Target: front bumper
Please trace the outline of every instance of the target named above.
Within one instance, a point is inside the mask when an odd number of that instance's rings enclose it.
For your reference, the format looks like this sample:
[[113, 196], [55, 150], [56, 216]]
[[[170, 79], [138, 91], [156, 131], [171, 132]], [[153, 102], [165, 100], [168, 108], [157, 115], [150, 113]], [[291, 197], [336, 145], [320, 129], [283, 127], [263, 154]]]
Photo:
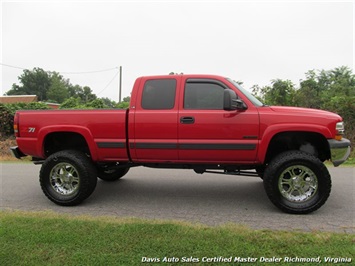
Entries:
[[347, 160], [350, 154], [350, 152], [351, 142], [347, 139], [343, 138], [343, 139], [339, 141], [334, 139], [329, 139], [328, 141], [331, 153], [331, 160], [333, 164], [335, 167], [338, 166]]
[[13, 156], [17, 158], [18, 159], [22, 159], [20, 158], [27, 156], [17, 147], [19, 146], [12, 146], [14, 147], [10, 147], [10, 151], [12, 152]]

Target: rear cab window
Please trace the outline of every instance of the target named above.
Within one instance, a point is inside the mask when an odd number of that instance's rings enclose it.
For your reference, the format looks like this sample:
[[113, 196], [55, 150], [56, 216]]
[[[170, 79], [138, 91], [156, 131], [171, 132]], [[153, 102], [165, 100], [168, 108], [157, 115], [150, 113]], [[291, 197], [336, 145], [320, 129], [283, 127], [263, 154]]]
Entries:
[[147, 80], [144, 85], [143, 89], [141, 105], [142, 109], [149, 110], [166, 110], [173, 109], [175, 105], [176, 89], [177, 83], [176, 79], [155, 79], [153, 80]]

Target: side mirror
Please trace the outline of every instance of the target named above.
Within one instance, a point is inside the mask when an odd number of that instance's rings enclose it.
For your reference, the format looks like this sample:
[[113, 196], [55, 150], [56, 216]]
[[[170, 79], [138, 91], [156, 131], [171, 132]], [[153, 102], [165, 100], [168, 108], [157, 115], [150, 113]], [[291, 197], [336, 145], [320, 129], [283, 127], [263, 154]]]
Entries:
[[225, 89], [224, 92], [224, 100], [223, 109], [227, 111], [238, 110], [246, 110], [247, 108], [246, 104], [240, 99], [238, 99], [236, 94], [233, 90], [229, 89]]

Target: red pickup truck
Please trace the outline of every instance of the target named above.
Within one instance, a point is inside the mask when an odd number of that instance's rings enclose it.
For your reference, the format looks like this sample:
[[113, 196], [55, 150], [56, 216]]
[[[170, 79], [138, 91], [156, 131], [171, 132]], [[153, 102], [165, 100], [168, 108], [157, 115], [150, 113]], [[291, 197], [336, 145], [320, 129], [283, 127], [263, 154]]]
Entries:
[[42, 163], [40, 174], [40, 185], [45, 195], [53, 202], [60, 205], [76, 205], [89, 197], [94, 190], [97, 183], [97, 177], [106, 181], [115, 181], [125, 175], [131, 167], [140, 166], [159, 168], [184, 169], [191, 169], [200, 174], [207, 172], [226, 174], [259, 176], [263, 179], [265, 190], [272, 203], [286, 213], [309, 213], [319, 208], [326, 202], [331, 190], [331, 179], [328, 171], [323, 162], [330, 159], [336, 167], [348, 158], [350, 151], [350, 141], [343, 138], [344, 126], [341, 117], [336, 114], [319, 110], [290, 107], [266, 106], [231, 79], [213, 75], [167, 75], [142, 77], [136, 79], [132, 92], [129, 110], [83, 110], [17, 111], [14, 120], [14, 126], [18, 147], [10, 148], [17, 158], [27, 155], [32, 156], [35, 163]]

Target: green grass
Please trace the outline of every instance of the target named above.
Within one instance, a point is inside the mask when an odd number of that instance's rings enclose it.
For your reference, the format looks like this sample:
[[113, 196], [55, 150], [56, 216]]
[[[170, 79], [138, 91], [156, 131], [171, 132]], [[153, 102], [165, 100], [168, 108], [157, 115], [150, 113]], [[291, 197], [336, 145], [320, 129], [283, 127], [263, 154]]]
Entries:
[[350, 157], [344, 162], [345, 163], [341, 165], [348, 166], [355, 166], [355, 156], [351, 157]]
[[[0, 240], [0, 265], [141, 265], [143, 257], [158, 258], [163, 265], [216, 265], [225, 263], [201, 262], [204, 257], [212, 258], [221, 256], [226, 258], [247, 257], [257, 258], [257, 264], [266, 264], [260, 262], [260, 257], [285, 257], [314, 258], [320, 256], [322, 261], [326, 257], [338, 258], [343, 257], [352, 258], [355, 253], [355, 235], [324, 232], [293, 232], [262, 230], [253, 230], [237, 225], [228, 225], [216, 227], [167, 221], [150, 221], [134, 219], [100, 218], [78, 216], [72, 217], [46, 212], [24, 212], [2, 211], [0, 215], [1, 219]], [[178, 263], [162, 263], [163, 257], [174, 257], [179, 259]], [[182, 263], [183, 257], [200, 260], [196, 263]], [[149, 266], [155, 263], [144, 263]], [[292, 265], [300, 265], [299, 262]]]

